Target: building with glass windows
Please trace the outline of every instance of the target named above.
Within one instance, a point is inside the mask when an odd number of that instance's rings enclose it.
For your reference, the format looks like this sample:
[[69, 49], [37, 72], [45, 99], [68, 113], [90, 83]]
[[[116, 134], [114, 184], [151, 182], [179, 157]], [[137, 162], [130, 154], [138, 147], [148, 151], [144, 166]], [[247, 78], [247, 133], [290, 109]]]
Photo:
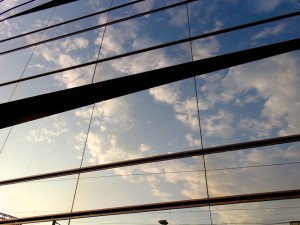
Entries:
[[0, 146], [0, 224], [38, 224], [145, 225], [268, 224], [293, 224], [300, 220], [300, 38], [300, 4], [298, 0], [160, 0], [1, 0], [0, 5]]

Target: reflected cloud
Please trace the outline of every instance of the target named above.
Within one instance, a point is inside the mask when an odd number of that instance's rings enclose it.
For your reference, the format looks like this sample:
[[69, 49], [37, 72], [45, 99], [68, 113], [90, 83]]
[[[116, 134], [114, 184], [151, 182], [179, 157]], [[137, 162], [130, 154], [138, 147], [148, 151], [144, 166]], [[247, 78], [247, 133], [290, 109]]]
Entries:
[[58, 137], [62, 134], [68, 131], [67, 124], [63, 119], [56, 116], [54, 117], [52, 117], [47, 125], [51, 125], [51, 127], [49, 130], [49, 126], [42, 128], [33, 129], [29, 130], [27, 136], [24, 138], [28, 141], [35, 142], [42, 142], [51, 143], [55, 142], [57, 137]]
[[169, 104], [175, 104], [179, 101], [179, 97], [181, 93], [179, 89], [178, 84], [169, 84], [161, 86], [155, 88], [151, 88], [149, 91], [149, 94], [152, 95], [157, 102], [161, 102]]
[[[287, 1], [283, 0], [270, 0], [266, 1], [254, 0], [254, 6], [255, 6], [257, 11], [260, 12], [266, 12], [271, 11], [278, 7], [279, 6], [283, 3]], [[251, 4], [253, 4], [253, 1], [248, 2]]]
[[145, 144], [140, 144], [139, 150], [142, 152], [150, 151], [151, 149], [151, 147], [149, 145]]
[[[300, 81], [297, 58], [292, 54], [286, 54], [278, 56], [252, 63], [230, 68], [226, 74], [218, 73], [199, 77], [199, 91], [201, 98], [205, 98], [212, 104], [202, 110], [211, 113], [205, 117], [203, 124], [209, 125], [213, 121], [212, 110], [220, 110], [228, 107], [227, 116], [223, 113], [223, 123], [228, 125], [238, 123], [237, 127], [241, 130], [235, 129], [235, 133], [242, 132], [251, 132], [252, 138], [263, 137], [269, 137], [274, 132], [281, 136], [294, 133], [300, 130], [296, 127], [297, 121], [297, 116], [296, 112], [300, 110], [298, 102], [300, 98], [298, 85]], [[255, 108], [256, 113], [248, 113], [244, 115], [239, 114], [247, 107]], [[212, 135], [214, 131], [210, 129], [205, 135]], [[239, 108], [233, 112], [233, 108]], [[216, 118], [222, 119], [221, 114], [220, 116]]]
[[195, 41], [194, 41], [192, 46], [193, 48], [193, 56], [194, 60], [197, 60], [207, 58], [214, 56], [218, 53], [221, 46], [217, 39], [214, 37], [210, 37], [208, 38]]
[[75, 38], [71, 41], [69, 40], [65, 40], [61, 45], [65, 50], [66, 48], [66, 52], [75, 51], [83, 48], [87, 48], [89, 43], [87, 39], [80, 37], [79, 38]]
[[278, 35], [284, 32], [287, 26], [287, 23], [280, 23], [274, 26], [264, 28], [263, 30], [255, 34], [252, 38], [252, 40], [256, 41], [260, 39], [267, 38], [269, 36], [273, 36]]
[[[221, 170], [209, 171], [208, 173], [209, 191], [212, 196], [219, 196], [237, 194], [284, 190], [299, 187], [299, 181], [300, 177], [298, 172], [299, 164], [258, 167], [252, 167], [250, 166], [260, 165], [276, 164], [284, 162], [299, 162], [300, 158], [300, 154], [298, 150], [300, 145], [298, 144], [287, 146], [276, 146], [240, 151], [232, 153], [223, 153], [206, 156], [208, 170], [218, 168]], [[222, 168], [242, 167], [247, 167], [251, 167], [232, 170], [225, 169], [223, 171]]]
[[[243, 93], [247, 93], [251, 90], [255, 90], [258, 95], [264, 100], [260, 114], [260, 119], [254, 117], [252, 120], [258, 120], [267, 123], [263, 130], [270, 131], [272, 127], [280, 129], [278, 130], [279, 135], [287, 134], [295, 132], [297, 129], [293, 125], [297, 120], [295, 117], [295, 112], [300, 109], [297, 103], [300, 98], [299, 89], [298, 85], [300, 81], [297, 59], [291, 54], [282, 55], [263, 60], [256, 63], [245, 65], [230, 69], [228, 76], [222, 80], [223, 87], [228, 88], [223, 92], [229, 92], [238, 99]], [[268, 123], [272, 126], [268, 128]]]

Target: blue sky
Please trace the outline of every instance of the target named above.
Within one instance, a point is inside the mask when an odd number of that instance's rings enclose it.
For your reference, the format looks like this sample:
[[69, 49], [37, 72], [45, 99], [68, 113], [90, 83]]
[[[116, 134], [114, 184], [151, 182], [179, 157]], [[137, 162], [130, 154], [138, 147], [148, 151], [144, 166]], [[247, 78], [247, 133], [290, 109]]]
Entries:
[[[274, 57], [196, 77], [196, 82], [203, 144], [200, 139], [195, 83], [193, 78], [136, 93], [12, 127], [8, 138], [9, 128], [0, 129], [0, 141], [3, 149], [0, 155], [0, 177], [5, 179], [79, 167], [83, 156], [83, 166], [92, 165], [172, 152], [216, 146], [239, 142], [289, 135], [299, 133], [300, 91], [299, 50]], [[99, 59], [139, 49], [188, 37], [189, 33], [186, 4], [170, 9], [127, 21], [8, 54], [0, 56], [0, 81], [4, 82], [82, 63], [97, 59], [100, 44], [102, 43]], [[299, 38], [299, 16], [277, 22], [198, 40], [192, 42], [192, 56], [190, 42], [102, 63], [69, 71], [21, 83], [0, 88], [0, 103], [114, 78], [241, 50], [292, 39]], [[84, 210], [97, 208], [207, 197], [202, 157], [192, 158], [83, 174], [80, 177], [77, 194], [74, 203], [74, 210]], [[237, 169], [227, 168], [300, 162], [299, 143], [294, 143], [206, 156], [209, 196], [218, 196], [290, 189], [298, 189], [300, 184], [299, 164]], [[295, 0], [217, 0], [213, 1], [199, 0], [188, 4], [191, 36], [299, 10], [300, 4]], [[8, 213], [19, 217], [37, 215], [52, 212], [68, 212], [71, 208], [77, 176], [69, 176], [29, 183], [0, 187], [0, 212]], [[80, 0], [74, 3], [5, 21], [0, 28], [1, 39], [67, 20], [110, 7], [111, 1]], [[1, 51], [54, 37], [87, 27], [104, 23], [180, 1], [163, 1], [148, 0], [131, 6], [97, 16], [25, 37], [0, 44]], [[274, 209], [263, 211], [258, 208], [273, 208], [287, 206], [300, 207], [299, 200], [274, 202], [243, 204], [232, 206], [212, 207], [214, 223], [244, 223], [248, 221], [267, 221], [295, 219], [295, 209], [286, 209], [285, 216], [278, 218], [278, 212]], [[189, 224], [209, 223], [208, 208], [167, 211], [163, 216], [174, 224]], [[143, 224], [157, 224], [157, 220], [162, 219], [158, 213], [121, 216], [123, 222]], [[90, 218], [71, 222], [112, 223], [121, 221], [119, 217]], [[238, 219], [231, 208], [259, 209], [254, 212], [245, 210]], [[2, 1], [0, 5], [1, 11], [14, 6], [17, 1]], [[113, 5], [123, 4], [128, 1], [113, 0]], [[178, 214], [189, 218], [187, 223]], [[36, 5], [47, 1], [35, 1]], [[88, 133], [88, 126], [91, 119], [91, 126]]]

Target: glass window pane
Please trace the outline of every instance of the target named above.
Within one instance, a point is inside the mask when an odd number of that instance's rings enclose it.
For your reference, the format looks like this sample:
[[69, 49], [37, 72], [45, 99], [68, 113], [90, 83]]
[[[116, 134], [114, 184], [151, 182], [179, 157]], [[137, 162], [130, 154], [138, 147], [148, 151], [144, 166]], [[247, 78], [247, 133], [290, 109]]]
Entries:
[[0, 186], [0, 192], [1, 202], [6, 203], [1, 205], [1, 212], [17, 217], [26, 217], [50, 214], [55, 214], [59, 213], [70, 212], [73, 199], [77, 176], [73, 176], [68, 176], [61, 179], [53, 178], [55, 179], [47, 179], [39, 181], [35, 181], [10, 185], [6, 186]]
[[290, 221], [294, 221], [299, 219], [298, 214], [300, 207], [300, 201], [296, 199], [297, 200], [287, 200], [264, 202], [250, 203], [238, 204], [223, 206], [215, 206], [211, 207], [213, 222], [215, 224], [278, 224], [284, 224], [289, 225]]
[[206, 147], [253, 140], [289, 135], [299, 133], [299, 95], [300, 91], [299, 60], [299, 51], [293, 52], [272, 57], [266, 59], [219, 71], [197, 77], [197, 85], [201, 124], [204, 147]]
[[298, 172], [300, 168], [300, 155], [298, 150], [300, 146], [298, 141], [297, 143], [291, 144], [277, 145], [265, 147], [249, 149], [241, 151], [235, 151], [210, 155], [206, 155], [206, 159], [208, 186], [210, 196], [218, 196], [255, 193], [277, 191], [299, 189], [300, 187], [300, 177]]
[[207, 194], [202, 159], [201, 157], [193, 159], [172, 160], [163, 162], [152, 163], [144, 165], [126, 167], [103, 171], [81, 174], [74, 206], [74, 210], [78, 211], [92, 209], [109, 208], [121, 206], [146, 204], [150, 203], [176, 201], [176, 200], [189, 199], [206, 198]]
[[22, 124], [13, 127], [11, 132], [3, 148], [0, 158], [0, 173], [1, 179], [7, 179], [38, 174], [79, 167], [83, 150], [83, 146], [78, 146], [76, 142], [76, 138], [79, 133], [83, 136], [86, 136], [87, 132], [88, 122], [76, 116], [75, 111], [67, 112]]

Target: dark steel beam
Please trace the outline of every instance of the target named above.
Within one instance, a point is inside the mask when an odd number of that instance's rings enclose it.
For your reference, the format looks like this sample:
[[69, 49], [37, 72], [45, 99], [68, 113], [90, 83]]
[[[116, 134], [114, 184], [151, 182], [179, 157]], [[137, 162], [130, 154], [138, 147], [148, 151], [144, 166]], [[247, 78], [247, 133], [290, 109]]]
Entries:
[[300, 48], [300, 38], [296, 39], [269, 45], [241, 51], [213, 57], [173, 66], [114, 79], [59, 91], [18, 100], [1, 104], [0, 109], [1, 114], [0, 121], [0, 129], [56, 114], [88, 105], [133, 93], [180, 80], [220, 70], [269, 57], [296, 50]]
[[233, 151], [258, 147], [269, 146], [278, 144], [282, 144], [300, 141], [300, 134], [283, 137], [280, 137], [261, 140], [252, 141], [227, 145], [220, 146], [203, 149], [198, 149], [187, 151], [178, 152], [169, 154], [164, 154], [134, 159], [115, 162], [98, 165], [84, 167], [72, 169], [53, 172], [40, 174], [29, 176], [16, 178], [5, 180], [0, 181], [0, 186], [20, 183], [45, 179], [64, 176], [77, 174], [81, 173], [85, 173], [110, 169], [132, 166], [162, 161], [179, 159], [184, 158], [196, 156], [213, 154], [218, 153]]
[[120, 207], [109, 208], [80, 211], [70, 212], [68, 213], [52, 214], [37, 216], [12, 219], [0, 221], [0, 225], [3, 224], [24, 224], [41, 222], [57, 220], [55, 221], [84, 218], [105, 216], [112, 215], [116, 215], [137, 213], [157, 211], [165, 210], [180, 209], [198, 207], [212, 206], [234, 204], [257, 202], [278, 200], [295, 199], [300, 198], [300, 189], [295, 190], [291, 190], [272, 192], [258, 193], [238, 195], [226, 196], [209, 198], [188, 200], [175, 201], [171, 202], [163, 202], [150, 204], [136, 205]]

